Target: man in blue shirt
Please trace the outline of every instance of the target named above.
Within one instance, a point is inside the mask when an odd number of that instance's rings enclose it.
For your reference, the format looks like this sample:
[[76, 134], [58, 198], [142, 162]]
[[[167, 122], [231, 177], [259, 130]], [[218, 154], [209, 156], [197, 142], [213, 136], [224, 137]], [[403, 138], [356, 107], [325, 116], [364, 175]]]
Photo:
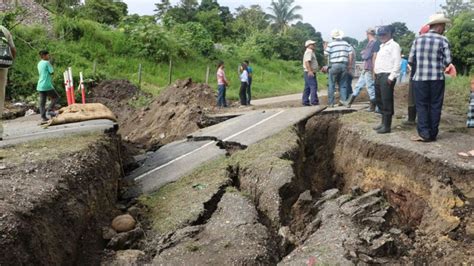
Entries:
[[249, 61], [247, 60], [243, 61], [247, 64], [248, 80], [248, 84], [246, 92], [247, 96], [247, 105], [250, 105], [251, 97], [251, 93], [252, 79], [253, 69], [250, 65]]

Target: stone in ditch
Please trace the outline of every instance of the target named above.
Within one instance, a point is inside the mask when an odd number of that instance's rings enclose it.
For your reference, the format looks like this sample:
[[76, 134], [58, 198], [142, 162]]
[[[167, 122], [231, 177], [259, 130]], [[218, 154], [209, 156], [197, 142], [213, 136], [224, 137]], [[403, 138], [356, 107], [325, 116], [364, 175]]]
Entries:
[[362, 219], [362, 223], [366, 225], [370, 225], [374, 227], [377, 227], [385, 223], [385, 219], [384, 218], [371, 216], [371, 217], [364, 218]]
[[352, 187], [351, 188], [351, 192], [352, 196], [356, 197], [362, 195], [363, 193], [362, 189], [358, 186], [354, 186]]
[[384, 256], [388, 256], [392, 255], [396, 253], [396, 248], [394, 244], [394, 239], [388, 234], [383, 234], [382, 236], [372, 241], [372, 245], [370, 247], [371, 255]]
[[109, 240], [113, 238], [117, 233], [114, 229], [108, 226], [106, 226], [102, 228], [102, 238], [105, 240]]
[[344, 194], [346, 195], [343, 195], [337, 198], [336, 201], [339, 207], [345, 203], [349, 201], [353, 198], [352, 195], [348, 194]]
[[400, 229], [396, 228], [392, 228], [388, 231], [392, 234], [398, 235], [402, 233], [402, 231]]
[[112, 221], [112, 227], [115, 231], [120, 232], [126, 232], [131, 230], [135, 228], [136, 222], [134, 218], [129, 214], [126, 214], [118, 216]]
[[303, 203], [310, 202], [314, 199], [312, 198], [310, 190], [306, 190], [305, 192], [301, 193], [298, 199], [298, 201]]
[[369, 227], [365, 227], [360, 233], [359, 231], [359, 238], [363, 240], [369, 245], [374, 238], [379, 236], [383, 234], [379, 231], [375, 230], [373, 230]]

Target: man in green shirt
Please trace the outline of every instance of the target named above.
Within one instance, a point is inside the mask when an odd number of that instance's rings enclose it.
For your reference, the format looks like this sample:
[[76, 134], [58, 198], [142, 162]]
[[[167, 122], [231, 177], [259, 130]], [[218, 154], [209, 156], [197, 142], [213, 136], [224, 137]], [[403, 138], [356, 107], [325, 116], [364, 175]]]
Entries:
[[[52, 74], [54, 73], [54, 69], [49, 61], [49, 52], [45, 50], [41, 50], [39, 53], [41, 60], [38, 64], [38, 68], [39, 78], [37, 86], [37, 90], [40, 96], [40, 101], [39, 108], [42, 120], [40, 124], [45, 124], [48, 120], [46, 114], [52, 117], [56, 116], [54, 109], [59, 96], [54, 87], [52, 83]], [[47, 97], [50, 97], [51, 101], [47, 111], [46, 112], [45, 108]]]

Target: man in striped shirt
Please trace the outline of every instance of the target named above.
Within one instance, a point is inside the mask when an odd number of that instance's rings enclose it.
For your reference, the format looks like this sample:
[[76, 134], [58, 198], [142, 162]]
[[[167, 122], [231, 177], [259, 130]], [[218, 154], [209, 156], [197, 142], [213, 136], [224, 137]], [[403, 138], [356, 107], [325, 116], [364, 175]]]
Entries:
[[446, 23], [451, 22], [442, 14], [435, 14], [430, 17], [428, 24], [430, 28], [429, 32], [416, 38], [411, 48], [409, 62], [416, 64], [416, 71], [413, 79], [416, 107], [418, 118], [417, 129], [418, 135], [411, 140], [426, 142], [431, 141], [436, 141], [441, 114], [444, 97], [445, 86], [444, 73], [445, 69], [452, 61], [449, 43], [446, 37], [442, 36], [445, 30]]
[[339, 85], [340, 89], [340, 101], [346, 101], [348, 97], [346, 89], [347, 89], [347, 85], [346, 85], [348, 72], [350, 72], [350, 68], [352, 65], [353, 56], [352, 58], [352, 48], [346, 41], [342, 40], [344, 33], [340, 30], [332, 30], [331, 36], [333, 41], [326, 46], [324, 52], [327, 57], [328, 55], [329, 71], [329, 77], [328, 100], [328, 106], [333, 107], [334, 105], [334, 98], [336, 81]]

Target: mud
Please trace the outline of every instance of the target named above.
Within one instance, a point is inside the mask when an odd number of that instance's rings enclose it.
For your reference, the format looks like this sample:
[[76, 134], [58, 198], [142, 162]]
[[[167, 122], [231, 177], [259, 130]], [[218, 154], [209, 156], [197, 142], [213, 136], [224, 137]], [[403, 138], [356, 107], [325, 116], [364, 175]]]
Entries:
[[[122, 80], [108, 81], [103, 82], [91, 90], [91, 101], [103, 103], [113, 111], [118, 118], [119, 124], [119, 132], [125, 141], [138, 149], [151, 150], [156, 150], [161, 146], [170, 142], [184, 138], [189, 134], [205, 126], [210, 123], [204, 114], [214, 108], [215, 102], [215, 94], [212, 88], [207, 85], [195, 83], [190, 79], [178, 81], [161, 92], [159, 96], [155, 98], [142, 92], [135, 86], [127, 81]], [[140, 107], [140, 101], [150, 102]]]
[[[105, 244], [101, 237], [101, 226], [109, 223], [116, 211], [115, 206], [118, 189], [118, 179], [122, 173], [120, 162], [119, 138], [113, 134], [106, 136], [95, 135], [83, 136], [76, 136], [72, 139], [50, 141], [29, 143], [2, 150], [1, 163], [4, 167], [0, 172], [1, 183], [0, 190], [0, 265], [45, 265], [98, 264]], [[70, 146], [72, 140], [76, 145]]]

